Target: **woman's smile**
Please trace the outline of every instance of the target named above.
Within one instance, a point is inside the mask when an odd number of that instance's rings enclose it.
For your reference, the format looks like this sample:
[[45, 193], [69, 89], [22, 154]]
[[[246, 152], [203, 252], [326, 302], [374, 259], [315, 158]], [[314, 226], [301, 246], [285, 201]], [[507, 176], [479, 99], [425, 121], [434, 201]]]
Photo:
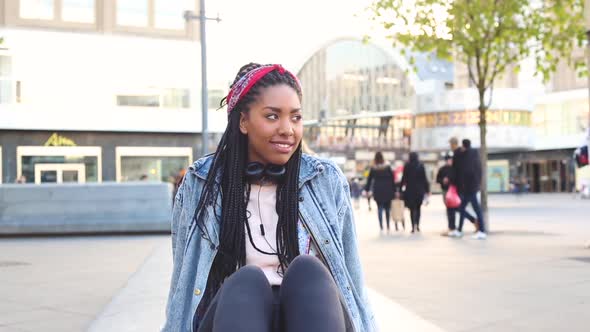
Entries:
[[270, 141], [271, 144], [277, 152], [287, 154], [291, 153], [294, 149], [295, 148], [295, 144], [290, 142], [276, 141]]

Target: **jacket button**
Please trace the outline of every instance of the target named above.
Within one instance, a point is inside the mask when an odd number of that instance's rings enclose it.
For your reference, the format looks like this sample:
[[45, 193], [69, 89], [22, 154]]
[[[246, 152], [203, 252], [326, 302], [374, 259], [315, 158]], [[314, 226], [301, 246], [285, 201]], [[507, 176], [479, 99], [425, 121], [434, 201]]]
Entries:
[[326, 245], [330, 243], [330, 242], [327, 238], [324, 242]]
[[304, 201], [304, 197], [302, 196], [299, 197], [299, 202], [303, 202]]
[[201, 294], [201, 290], [199, 289], [195, 289], [194, 294], [198, 296]]

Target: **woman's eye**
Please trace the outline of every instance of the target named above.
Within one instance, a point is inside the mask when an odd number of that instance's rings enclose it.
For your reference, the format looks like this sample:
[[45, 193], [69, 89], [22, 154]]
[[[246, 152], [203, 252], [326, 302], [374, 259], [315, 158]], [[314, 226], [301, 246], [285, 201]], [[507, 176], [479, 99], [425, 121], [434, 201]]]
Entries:
[[269, 114], [265, 117], [268, 119], [273, 120], [277, 120], [278, 118], [279, 117], [275, 114]]
[[293, 118], [294, 121], [300, 121], [302, 120], [302, 116], [300, 115], [295, 115]]

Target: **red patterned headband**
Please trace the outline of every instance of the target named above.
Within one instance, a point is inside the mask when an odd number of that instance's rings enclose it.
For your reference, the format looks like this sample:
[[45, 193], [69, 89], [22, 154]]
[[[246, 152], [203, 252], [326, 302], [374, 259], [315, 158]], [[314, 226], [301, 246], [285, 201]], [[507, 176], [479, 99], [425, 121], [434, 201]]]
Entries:
[[279, 64], [275, 64], [273, 65], [267, 65], [256, 68], [247, 73], [237, 82], [234, 85], [230, 90], [227, 96], [227, 112], [230, 113], [242, 98], [259, 80], [272, 71], [277, 70], [282, 74], [286, 72], [293, 77], [296, 82], [297, 86], [301, 89], [300, 83], [297, 77], [289, 71], [285, 69]]

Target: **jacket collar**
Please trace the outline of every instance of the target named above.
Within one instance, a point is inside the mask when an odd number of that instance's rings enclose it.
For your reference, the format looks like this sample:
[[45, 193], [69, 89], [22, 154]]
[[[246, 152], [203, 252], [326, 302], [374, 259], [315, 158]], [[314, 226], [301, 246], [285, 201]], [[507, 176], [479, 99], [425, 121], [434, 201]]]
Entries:
[[[320, 173], [324, 171], [325, 167], [320, 160], [307, 154], [302, 154], [300, 167], [299, 182], [299, 190], [307, 182], [311, 180]], [[202, 180], [206, 180], [213, 161], [213, 155], [211, 154], [196, 161], [189, 167], [189, 171], [193, 173]], [[221, 184], [221, 174], [217, 174], [215, 181], [217, 184]]]

